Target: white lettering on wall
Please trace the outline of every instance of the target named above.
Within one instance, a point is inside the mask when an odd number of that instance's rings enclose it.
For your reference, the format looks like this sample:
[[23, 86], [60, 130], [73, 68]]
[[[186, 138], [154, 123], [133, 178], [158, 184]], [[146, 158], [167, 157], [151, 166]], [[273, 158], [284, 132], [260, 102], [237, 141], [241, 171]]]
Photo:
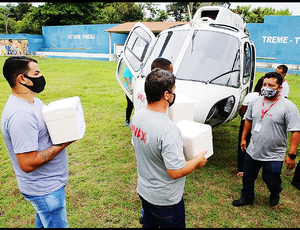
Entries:
[[[288, 37], [282, 36], [262, 36], [263, 40], [263, 43], [271, 43], [275, 44], [280, 43], [285, 44], [289, 43], [293, 43], [294, 41], [294, 40], [288, 40]], [[296, 44], [300, 43], [300, 37], [295, 37], [295, 41]]]
[[80, 35], [76, 34], [78, 35], [68, 35], [68, 39], [95, 39], [95, 34], [86, 34]]
[[263, 36], [263, 43], [287, 43], [288, 37], [278, 36]]

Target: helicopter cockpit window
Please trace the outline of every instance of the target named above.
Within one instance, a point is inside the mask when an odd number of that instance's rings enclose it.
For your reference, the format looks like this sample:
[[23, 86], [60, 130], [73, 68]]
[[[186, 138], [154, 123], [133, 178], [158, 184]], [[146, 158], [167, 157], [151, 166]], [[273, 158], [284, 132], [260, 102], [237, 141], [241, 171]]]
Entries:
[[239, 75], [240, 69], [239, 41], [236, 37], [220, 32], [196, 30], [186, 51], [180, 66], [176, 75], [177, 79], [189, 80], [222, 85], [233, 87], [240, 87]]
[[144, 67], [143, 70], [144, 75], [146, 75], [150, 72], [151, 68], [151, 65], [154, 59], [158, 58], [156, 57], [161, 57], [165, 58], [169, 60], [174, 64], [182, 47], [182, 46], [178, 44], [183, 44], [189, 32], [189, 30], [178, 30], [174, 31], [171, 31], [163, 32], [159, 34], [155, 45], [149, 57], [146, 62]]
[[140, 68], [140, 64], [143, 60], [145, 58], [146, 52], [150, 43], [151, 39], [150, 35], [145, 32], [142, 28], [138, 27], [136, 27], [132, 33], [128, 43], [123, 47], [125, 47], [124, 51], [125, 55], [128, 59], [133, 68], [136, 73]]
[[247, 41], [244, 45], [244, 65], [243, 84], [245, 84], [249, 81], [252, 69], [251, 60], [252, 62], [252, 52], [250, 44]]
[[126, 64], [124, 60], [122, 59], [119, 64], [118, 69], [118, 77], [121, 81], [124, 89], [125, 89], [129, 92], [128, 93], [132, 95], [132, 91], [133, 81], [134, 79], [132, 74]]

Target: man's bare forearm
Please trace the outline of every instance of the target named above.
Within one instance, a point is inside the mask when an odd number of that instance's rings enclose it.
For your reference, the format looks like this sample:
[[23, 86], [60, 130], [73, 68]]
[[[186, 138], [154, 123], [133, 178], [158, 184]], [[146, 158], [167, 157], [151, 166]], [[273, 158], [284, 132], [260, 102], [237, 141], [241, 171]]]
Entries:
[[45, 150], [39, 151], [30, 152], [16, 155], [18, 160], [19, 165], [22, 170], [27, 173], [33, 171], [42, 165], [47, 163], [51, 161], [59, 152], [73, 142], [74, 141], [70, 142], [69, 142], [58, 145], [53, 145]]

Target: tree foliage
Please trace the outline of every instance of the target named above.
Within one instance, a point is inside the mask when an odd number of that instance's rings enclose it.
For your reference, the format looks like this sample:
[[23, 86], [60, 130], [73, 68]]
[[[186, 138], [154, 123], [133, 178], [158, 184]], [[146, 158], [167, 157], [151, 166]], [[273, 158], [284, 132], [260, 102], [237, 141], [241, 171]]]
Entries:
[[189, 19], [188, 10], [188, 6], [189, 4], [190, 8], [192, 15], [194, 15], [199, 7], [200, 7], [201, 2], [175, 2], [167, 5], [167, 11], [168, 15], [174, 18], [176, 22], [177, 21], [188, 21]]
[[128, 21], [138, 21], [143, 19], [143, 15], [140, 6], [132, 2], [112, 2], [114, 3], [106, 2], [47, 2], [43, 5], [35, 7], [26, 2], [19, 2], [17, 6], [10, 4], [6, 5], [6, 7], [0, 7], [1, 11], [0, 12], [0, 33], [4, 31], [5, 15], [2, 11], [6, 11], [11, 22], [10, 25], [14, 25], [12, 30], [9, 30], [9, 33], [19, 33], [42, 34], [42, 26], [69, 25], [73, 25], [111, 23], [122, 23]]
[[136, 21], [142, 21], [143, 19], [142, 6], [138, 5], [133, 2], [114, 2], [108, 4], [103, 8], [100, 10], [100, 14], [96, 22], [100, 24], [120, 23]]
[[146, 17], [145, 12], [144, 15], [144, 21], [166, 21], [168, 19], [168, 15], [167, 12], [159, 8], [159, 4], [154, 3], [150, 2], [147, 2], [141, 5], [143, 11], [148, 10], [149, 12], [149, 17]]
[[242, 15], [246, 22], [247, 23], [263, 23], [264, 21], [264, 16], [269, 15], [292, 15], [292, 14], [287, 7], [287, 9], [280, 10], [276, 10], [270, 7], [260, 7], [256, 8], [251, 11], [250, 12], [251, 5], [246, 5], [248, 6], [237, 6], [237, 8], [232, 10], [234, 12], [240, 15]]

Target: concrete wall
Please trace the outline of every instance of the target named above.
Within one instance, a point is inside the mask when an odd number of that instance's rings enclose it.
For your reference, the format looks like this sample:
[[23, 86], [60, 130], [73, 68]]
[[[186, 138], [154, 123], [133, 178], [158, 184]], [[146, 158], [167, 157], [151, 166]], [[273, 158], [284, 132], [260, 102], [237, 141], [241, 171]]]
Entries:
[[119, 24], [98, 24], [96, 25], [84, 25], [62, 26], [46, 26], [42, 28], [43, 33], [44, 37], [44, 47], [37, 53], [40, 55], [44, 55], [48, 57], [59, 56], [59, 57], [80, 58], [105, 59], [109, 59], [109, 52], [114, 53], [114, 44], [123, 44], [128, 36], [125, 34], [117, 34], [115, 33], [111, 34], [111, 49], [109, 49], [109, 33], [104, 31]]
[[257, 68], [273, 68], [280, 64], [287, 64], [287, 65], [291, 71], [293, 70], [300, 71], [300, 58], [299, 54], [300, 48], [300, 16], [265, 16], [264, 23], [252, 23], [246, 24], [246, 28], [248, 29], [250, 34], [250, 38], [254, 43], [256, 48], [257, 64]]

